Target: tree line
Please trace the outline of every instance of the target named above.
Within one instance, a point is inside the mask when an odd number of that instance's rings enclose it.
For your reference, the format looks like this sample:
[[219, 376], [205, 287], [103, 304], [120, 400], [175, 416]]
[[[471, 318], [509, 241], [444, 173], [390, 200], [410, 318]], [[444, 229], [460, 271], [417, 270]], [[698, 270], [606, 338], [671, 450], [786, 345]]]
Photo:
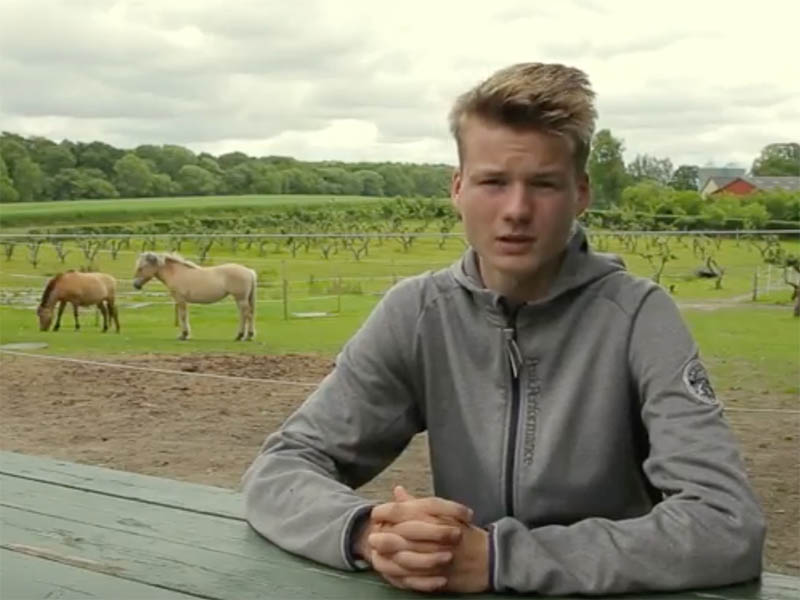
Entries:
[[216, 156], [205, 152], [197, 154], [180, 145], [141, 145], [133, 149], [121, 149], [100, 141], [86, 143], [67, 140], [58, 143], [43, 137], [25, 137], [4, 131], [0, 137], [0, 202], [20, 202], [101, 198], [263, 194], [312, 194], [389, 197], [401, 196], [440, 197], [448, 195], [452, 168], [446, 165], [379, 162], [374, 163], [312, 162], [281, 156], [252, 157], [242, 152], [231, 152]]
[[[194, 152], [180, 145], [141, 145], [133, 149], [121, 149], [103, 142], [53, 141], [43, 137], [25, 137], [4, 131], [0, 137], [0, 202], [88, 199], [96, 198], [266, 194], [312, 194], [387, 197], [447, 197], [453, 167], [444, 164], [319, 162], [302, 161], [282, 156], [252, 157], [237, 151], [216, 156]], [[715, 197], [713, 201], [700, 197], [697, 165], [681, 165], [674, 170], [671, 159], [642, 154], [626, 165], [623, 157], [624, 143], [605, 128], [594, 136], [589, 162], [595, 209], [654, 215], [656, 219], [690, 217], [710, 223], [732, 218], [759, 227], [768, 221], [797, 222], [800, 218], [800, 195], [796, 192], [762, 192], [743, 197]], [[800, 175], [800, 143], [777, 143], [766, 146], [752, 163], [752, 175]]]
[[[726, 219], [740, 220], [750, 227], [762, 227], [769, 221], [777, 221], [796, 227], [800, 217], [800, 192], [783, 190], [761, 191], [744, 196], [720, 194], [705, 198], [700, 195], [699, 167], [695, 165], [681, 165], [674, 169], [670, 158], [661, 158], [646, 154], [638, 154], [629, 164], [624, 162], [624, 141], [614, 136], [607, 128], [595, 134], [589, 159], [588, 171], [592, 184], [595, 209], [649, 214], [657, 218], [674, 220], [679, 223], [692, 217], [698, 217], [710, 226], [723, 228]], [[753, 176], [800, 176], [800, 143], [775, 143], [765, 146], [753, 161], [750, 172]]]

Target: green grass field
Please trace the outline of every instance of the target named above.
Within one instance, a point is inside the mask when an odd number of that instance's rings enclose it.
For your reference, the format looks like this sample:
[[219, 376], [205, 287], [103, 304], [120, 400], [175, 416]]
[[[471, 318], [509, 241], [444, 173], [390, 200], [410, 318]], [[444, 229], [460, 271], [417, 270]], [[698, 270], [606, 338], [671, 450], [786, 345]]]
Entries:
[[[441, 246], [437, 238], [417, 239], [407, 253], [397, 240], [371, 241], [368, 254], [357, 260], [349, 250], [342, 248], [325, 259], [318, 245], [298, 250], [294, 257], [282, 241], [270, 241], [259, 251], [257, 241], [248, 249], [241, 240], [235, 249], [227, 238], [218, 240], [209, 254], [207, 264], [236, 261], [255, 269], [259, 275], [258, 338], [249, 344], [233, 342], [239, 317], [231, 299], [210, 306], [190, 305], [193, 340], [179, 343], [173, 321], [173, 307], [162, 285], [154, 280], [141, 292], [134, 291], [130, 283], [136, 258], [145, 240], [135, 239], [114, 258], [107, 247], [96, 255], [93, 267], [112, 274], [118, 279], [122, 334], [101, 334], [94, 326], [95, 315], [90, 311], [82, 312], [83, 330], [74, 332], [71, 312], [66, 311], [60, 333], [39, 333], [33, 312], [47, 278], [62, 270], [87, 267], [88, 261], [76, 241], [65, 241], [66, 256], [62, 262], [49, 242], [41, 247], [36, 268], [31, 264], [29, 247], [18, 243], [10, 256], [0, 255], [0, 343], [47, 341], [46, 352], [55, 354], [107, 356], [144, 353], [225, 352], [265, 353], [306, 352], [334, 354], [358, 327], [386, 289], [401, 277], [444, 267], [457, 258], [465, 247], [459, 238], [450, 238]], [[690, 326], [719, 376], [740, 378], [751, 373], [786, 393], [797, 394], [797, 365], [800, 358], [800, 321], [791, 317], [789, 289], [781, 285], [782, 271], [764, 264], [757, 248], [744, 240], [726, 239], [718, 246], [708, 242], [708, 250], [725, 273], [720, 289], [714, 280], [695, 278], [692, 272], [704, 262], [694, 251], [691, 236], [670, 242], [675, 258], [666, 264], [661, 283], [683, 307]], [[105, 219], [124, 210], [137, 217], [159, 211], [216, 211], [222, 203], [231, 208], [255, 208], [289, 203], [319, 203], [319, 197], [255, 197], [183, 198], [45, 203], [3, 206], [2, 215], [34, 216], [40, 223], [60, 221], [69, 210]], [[644, 257], [625, 248], [619, 237], [599, 235], [592, 239], [601, 250], [621, 255], [632, 273], [650, 277], [655, 269]], [[185, 257], [197, 260], [197, 245], [188, 239], [180, 249]], [[785, 251], [800, 254], [800, 240], [782, 241]], [[750, 302], [756, 272], [759, 280], [759, 302]], [[637, 250], [647, 252], [649, 238], [640, 237]], [[284, 307], [282, 279], [287, 280], [288, 304]], [[305, 318], [301, 313], [326, 313], [322, 318]], [[159, 238], [159, 250], [166, 250], [167, 238]], [[338, 202], [370, 199], [338, 198]]]
[[89, 224], [144, 221], [179, 216], [209, 216], [223, 213], [262, 209], [273, 210], [280, 207], [319, 205], [319, 204], [346, 205], [377, 202], [387, 199], [359, 196], [281, 195], [246, 195], [242, 196], [215, 196], [59, 201], [26, 203], [0, 204], [0, 229], [7, 231], [28, 226], [42, 227], [69, 224]]

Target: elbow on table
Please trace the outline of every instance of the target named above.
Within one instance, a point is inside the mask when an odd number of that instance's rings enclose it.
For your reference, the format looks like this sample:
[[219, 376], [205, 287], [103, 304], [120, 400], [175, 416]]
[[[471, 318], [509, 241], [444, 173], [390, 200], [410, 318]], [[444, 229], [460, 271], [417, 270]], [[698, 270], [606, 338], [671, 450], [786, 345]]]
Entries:
[[728, 517], [736, 521], [730, 532], [729, 542], [725, 544], [722, 550], [723, 556], [717, 556], [718, 567], [727, 567], [722, 571], [727, 573], [731, 580], [723, 583], [736, 583], [757, 578], [761, 575], [763, 567], [763, 551], [766, 534], [766, 524], [764, 515], [760, 508], [754, 507], [738, 517]]

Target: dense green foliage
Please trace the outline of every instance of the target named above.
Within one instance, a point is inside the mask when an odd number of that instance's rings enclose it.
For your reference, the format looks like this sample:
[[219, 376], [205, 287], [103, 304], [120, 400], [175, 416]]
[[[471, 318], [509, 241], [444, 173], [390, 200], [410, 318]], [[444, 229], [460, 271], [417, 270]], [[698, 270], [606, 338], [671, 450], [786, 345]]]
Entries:
[[23, 202], [76, 199], [157, 197], [207, 195], [280, 194], [314, 194], [360, 196], [406, 196], [439, 197], [447, 195], [453, 167], [433, 164], [403, 164], [386, 162], [348, 163], [334, 161], [310, 162], [282, 156], [252, 157], [240, 152], [225, 153], [217, 157], [207, 153], [196, 154], [187, 148], [175, 145], [142, 145], [132, 149], [120, 149], [99, 141], [88, 143], [65, 140], [59, 143], [42, 137], [24, 137], [5, 131], [0, 137], [0, 202]]

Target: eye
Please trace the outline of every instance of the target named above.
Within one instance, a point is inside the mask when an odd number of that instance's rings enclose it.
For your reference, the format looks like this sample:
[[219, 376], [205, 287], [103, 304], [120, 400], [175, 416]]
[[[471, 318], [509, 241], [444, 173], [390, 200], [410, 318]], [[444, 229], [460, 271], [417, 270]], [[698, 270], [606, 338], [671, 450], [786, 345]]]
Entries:
[[496, 177], [489, 177], [480, 181], [481, 185], [494, 186], [500, 186], [505, 184], [505, 182], [502, 178]]

